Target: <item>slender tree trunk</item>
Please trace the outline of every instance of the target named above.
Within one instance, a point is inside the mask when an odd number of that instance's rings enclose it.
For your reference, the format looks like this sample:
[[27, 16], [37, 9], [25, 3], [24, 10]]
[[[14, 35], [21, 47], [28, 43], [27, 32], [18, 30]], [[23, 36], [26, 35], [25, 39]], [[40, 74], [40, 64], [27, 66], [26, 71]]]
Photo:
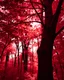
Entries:
[[28, 57], [27, 50], [24, 57], [24, 70], [27, 71], [28, 59]]
[[25, 43], [24, 54], [24, 70], [27, 71], [28, 59], [28, 47]]
[[22, 61], [24, 65], [24, 71], [27, 71], [28, 59], [28, 45], [27, 45], [24, 43], [22, 43], [22, 50], [23, 48], [22, 57]]
[[5, 65], [7, 68], [7, 66], [9, 59], [9, 53], [6, 54], [6, 60]]
[[16, 66], [16, 53], [15, 55], [14, 66]]
[[18, 47], [18, 67], [20, 62], [19, 61], [19, 44]]
[[24, 60], [24, 42], [22, 42], [22, 63]]

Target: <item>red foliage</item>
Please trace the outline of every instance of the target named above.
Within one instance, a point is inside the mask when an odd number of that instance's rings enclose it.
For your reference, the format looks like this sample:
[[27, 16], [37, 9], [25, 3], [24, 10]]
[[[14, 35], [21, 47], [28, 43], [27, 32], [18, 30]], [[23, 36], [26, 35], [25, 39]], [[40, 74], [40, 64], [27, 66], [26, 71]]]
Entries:
[[[23, 80], [21, 79], [26, 80], [35, 80], [37, 79], [38, 63], [37, 53], [35, 49], [38, 49], [39, 46], [41, 41], [41, 35], [43, 32], [43, 31], [40, 18], [41, 17], [43, 18], [43, 16], [41, 16], [41, 8], [42, 8], [41, 1], [39, 0], [32, 0], [33, 4], [33, 6], [30, 1], [31, 0], [8, 0], [10, 1], [6, 0], [0, 0], [0, 67], [1, 65], [0, 70], [1, 77], [0, 75], [0, 80], [12, 80], [10, 79], [16, 80], [18, 79]], [[56, 80], [60, 80], [64, 78], [64, 68], [63, 70], [64, 64], [63, 65], [64, 61], [64, 29], [56, 38], [54, 42], [53, 49], [53, 56], [52, 60], [54, 71], [53, 70], [54, 79]], [[28, 70], [25, 74], [24, 69], [24, 64], [22, 60], [22, 55], [23, 50], [25, 43], [27, 47], [28, 45], [28, 65], [27, 63], [28, 67]], [[58, 21], [56, 31], [57, 33], [64, 25], [64, 4], [63, 2], [62, 8]], [[52, 6], [53, 14], [55, 14], [59, 0], [54, 0]], [[21, 63], [18, 67], [18, 48], [19, 47], [19, 50], [22, 49], [22, 52], [19, 52], [20, 56], [19, 54], [19, 62]], [[6, 61], [7, 56], [6, 58], [7, 55], [9, 58], [9, 59], [10, 60]], [[24, 45], [22, 45], [23, 41], [24, 43]], [[10, 56], [11, 55], [12, 55], [12, 57], [11, 59]], [[36, 10], [34, 9], [35, 7], [36, 9]], [[18, 46], [17, 48], [17, 45], [20, 45]], [[20, 43], [21, 41], [21, 44], [19, 44]], [[2, 78], [4, 77], [5, 79]], [[13, 46], [14, 44], [15, 46]], [[15, 55], [13, 55], [11, 54], [13, 54]], [[36, 13], [37, 12], [39, 13]]]

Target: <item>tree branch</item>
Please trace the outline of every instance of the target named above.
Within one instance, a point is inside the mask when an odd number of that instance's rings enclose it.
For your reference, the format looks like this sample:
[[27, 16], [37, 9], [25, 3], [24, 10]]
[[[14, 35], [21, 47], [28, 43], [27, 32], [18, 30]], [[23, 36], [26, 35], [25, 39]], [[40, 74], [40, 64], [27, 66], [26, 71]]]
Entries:
[[61, 33], [61, 32], [64, 28], [64, 26], [56, 33], [55, 37], [56, 36]]
[[41, 18], [34, 6], [31, 0], [30, 1], [30, 2], [33, 8], [41, 21], [41, 23], [45, 28], [45, 24], [43, 23]]
[[[42, 5], [44, 7], [46, 7], [42, 0], [40, 0], [40, 2], [31, 1], [33, 2], [31, 3]], [[25, 2], [29, 2], [30, 4], [30, 1], [23, 1]]]
[[56, 27], [58, 20], [61, 10], [61, 5], [62, 7], [63, 0], [59, 0], [59, 3], [56, 11], [53, 17], [52, 24], [53, 25], [55, 26], [55, 30], [56, 28]]

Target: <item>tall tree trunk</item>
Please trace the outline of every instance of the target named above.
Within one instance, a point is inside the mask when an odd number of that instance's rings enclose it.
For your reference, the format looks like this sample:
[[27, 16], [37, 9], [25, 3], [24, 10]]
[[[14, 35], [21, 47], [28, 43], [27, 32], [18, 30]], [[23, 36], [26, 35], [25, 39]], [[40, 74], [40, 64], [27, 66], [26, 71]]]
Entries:
[[18, 67], [20, 63], [19, 60], [19, 41], [17, 41], [16, 45], [18, 56]]
[[28, 59], [28, 55], [26, 50], [24, 57], [24, 71], [27, 71]]
[[27, 71], [28, 59], [28, 47], [25, 43], [24, 52], [24, 71]]
[[51, 22], [53, 17], [52, 12], [52, 4], [53, 0], [44, 0], [44, 5], [46, 6], [45, 9], [45, 24], [44, 31], [43, 31], [41, 44], [37, 52], [38, 54], [38, 80], [53, 80], [53, 74], [52, 61], [52, 52], [53, 48], [54, 38], [55, 31], [53, 32], [52, 33], [53, 30], [51, 24], [53, 23]]
[[9, 60], [9, 53], [7, 51], [6, 58], [5, 66], [6, 68]]
[[50, 35], [52, 34], [47, 33], [44, 29], [43, 37], [44, 36], [42, 39], [41, 44], [38, 50], [38, 80], [53, 80], [53, 74], [52, 61], [52, 54], [53, 46], [54, 38]]
[[14, 66], [16, 66], [16, 53], [15, 55]]
[[28, 59], [28, 45], [24, 43], [22, 43], [22, 48], [23, 50], [22, 55], [22, 59], [24, 66], [24, 71], [27, 71]]
[[19, 60], [19, 44], [18, 46], [18, 67], [20, 63]]
[[22, 63], [24, 60], [24, 42], [22, 42]]

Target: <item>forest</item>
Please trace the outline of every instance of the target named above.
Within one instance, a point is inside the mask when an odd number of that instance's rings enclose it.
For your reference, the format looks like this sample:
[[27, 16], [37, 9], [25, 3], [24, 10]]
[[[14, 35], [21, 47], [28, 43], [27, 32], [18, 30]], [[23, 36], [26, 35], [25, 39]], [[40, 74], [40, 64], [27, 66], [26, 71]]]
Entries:
[[64, 0], [0, 0], [0, 80], [64, 80]]

